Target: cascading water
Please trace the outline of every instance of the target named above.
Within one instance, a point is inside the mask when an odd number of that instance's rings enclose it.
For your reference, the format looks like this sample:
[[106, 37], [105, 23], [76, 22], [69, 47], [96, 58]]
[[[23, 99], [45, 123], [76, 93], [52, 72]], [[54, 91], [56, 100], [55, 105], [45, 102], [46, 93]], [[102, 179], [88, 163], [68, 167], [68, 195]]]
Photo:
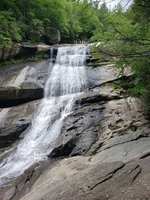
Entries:
[[55, 65], [54, 65], [49, 77], [45, 86], [45, 96], [40, 105], [37, 112], [32, 124], [31, 128], [28, 132], [23, 140], [19, 144], [15, 152], [5, 159], [3, 161], [0, 165], [0, 185], [5, 184], [22, 173], [22, 172], [35, 163], [42, 160], [46, 159], [54, 147], [55, 142], [61, 131], [64, 119], [73, 111], [73, 105], [74, 97], [78, 96], [82, 92], [86, 91], [88, 88], [88, 84], [85, 70], [86, 52], [88, 47], [83, 45], [72, 46], [62, 47], [58, 48], [58, 51]]

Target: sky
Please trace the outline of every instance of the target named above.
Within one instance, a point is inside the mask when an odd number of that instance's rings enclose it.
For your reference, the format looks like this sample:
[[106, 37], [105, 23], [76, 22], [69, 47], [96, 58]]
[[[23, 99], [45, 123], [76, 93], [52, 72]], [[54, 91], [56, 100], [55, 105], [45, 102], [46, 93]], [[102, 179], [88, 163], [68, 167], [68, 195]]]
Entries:
[[131, 6], [132, 0], [102, 0], [102, 2], [105, 2], [107, 4], [108, 8], [112, 9], [113, 8], [119, 3], [121, 4], [123, 8], [125, 8], [129, 7], [130, 4]]

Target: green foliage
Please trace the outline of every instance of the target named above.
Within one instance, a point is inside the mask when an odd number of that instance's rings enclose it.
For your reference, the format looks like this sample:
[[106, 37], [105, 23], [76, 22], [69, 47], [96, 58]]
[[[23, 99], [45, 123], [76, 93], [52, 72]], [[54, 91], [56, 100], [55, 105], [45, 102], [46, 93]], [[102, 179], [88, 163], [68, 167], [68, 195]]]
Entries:
[[150, 0], [135, 0], [131, 7], [125, 11], [119, 4], [114, 10], [110, 11], [104, 3], [100, 8], [97, 3], [99, 1], [77, 0], [10, 0], [3, 0], [0, 5], [0, 48], [8, 47], [14, 42], [23, 42], [34, 43], [43, 42], [50, 44], [57, 41], [59, 31], [62, 39], [61, 42], [72, 42], [77, 39], [90, 40], [93, 42], [99, 42], [99, 45], [93, 49], [95, 57], [100, 57], [101, 60], [114, 60], [123, 72], [124, 68], [130, 66], [134, 72], [135, 76], [135, 79], [132, 85], [132, 88], [128, 88], [130, 93], [142, 97], [146, 103], [146, 109], [150, 109], [150, 66], [149, 68], [150, 60], [149, 58], [150, 54]]
[[13, 42], [20, 42], [18, 41], [34, 43], [42, 41], [50, 44], [53, 40], [54, 35], [57, 35], [58, 31], [61, 33], [62, 41], [68, 42], [67, 41], [71, 42], [75, 39], [80, 38], [84, 38], [88, 39], [92, 36], [93, 32], [97, 25], [99, 21], [96, 12], [95, 8], [86, 0], [82, 1], [70, 0], [18, 0], [3, 0], [0, 5], [0, 19], [1, 21], [0, 26], [1, 30], [0, 35], [1, 46], [9, 46]]
[[0, 23], [1, 21], [0, 26], [0, 47], [6, 47], [10, 46], [13, 41], [15, 42], [19, 42], [21, 40], [20, 29], [20, 28], [15, 19], [16, 18], [14, 18], [12, 13], [7, 11], [1, 11], [0, 14]]
[[128, 88], [128, 92], [133, 95], [135, 95], [143, 98], [146, 104], [145, 109], [150, 112], [150, 61], [150, 14], [149, 16], [150, 10], [150, 1], [146, 0], [139, 1], [135, 0], [133, 4], [126, 12], [119, 7], [112, 11], [108, 11], [105, 7], [99, 9], [100, 15], [102, 11], [103, 12], [101, 20], [102, 24], [97, 28], [93, 37], [92, 36], [92, 41], [100, 42], [97, 50], [100, 55], [104, 55], [108, 58], [116, 61], [116, 63], [123, 71], [125, 67], [130, 66], [134, 72], [135, 78], [134, 82], [132, 82], [132, 88]]
[[88, 1], [89, 0], [83, 0], [78, 9], [78, 16], [82, 32], [80, 33], [81, 37], [86, 38], [90, 38], [93, 34], [94, 31], [99, 24], [99, 20], [97, 14], [97, 12], [94, 7], [89, 4]]
[[34, 41], [32, 42], [36, 42], [40, 41], [44, 33], [44, 29], [43, 22], [38, 19], [32, 19], [30, 23], [29, 24], [27, 31], [27, 37], [28, 39]]

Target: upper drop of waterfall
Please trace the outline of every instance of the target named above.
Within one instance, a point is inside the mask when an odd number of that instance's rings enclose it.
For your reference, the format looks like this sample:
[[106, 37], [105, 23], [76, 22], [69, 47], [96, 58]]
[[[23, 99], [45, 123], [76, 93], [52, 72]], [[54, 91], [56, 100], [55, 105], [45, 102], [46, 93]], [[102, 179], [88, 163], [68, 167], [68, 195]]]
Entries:
[[[50, 153], [54, 147], [56, 140], [60, 134], [64, 119], [73, 111], [74, 98], [82, 92], [88, 91], [88, 82], [86, 74], [85, 66], [86, 58], [86, 54], [88, 46], [82, 45], [73, 46], [59, 47], [57, 55], [56, 62], [53, 67], [45, 86], [44, 96], [45, 96], [41, 103], [33, 120], [30, 130], [26, 134], [24, 138], [18, 145], [16, 151], [10, 154], [0, 165], [0, 185], [4, 184], [8, 182], [13, 178], [17, 177], [25, 170], [32, 165], [37, 162], [47, 158]], [[51, 61], [50, 67], [52, 67], [52, 63]]]

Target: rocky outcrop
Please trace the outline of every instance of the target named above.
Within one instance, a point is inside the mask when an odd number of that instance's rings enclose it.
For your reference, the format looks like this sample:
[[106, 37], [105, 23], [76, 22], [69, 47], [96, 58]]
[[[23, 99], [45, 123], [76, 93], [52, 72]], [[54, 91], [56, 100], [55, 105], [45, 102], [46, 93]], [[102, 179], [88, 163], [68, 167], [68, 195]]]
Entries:
[[3, 150], [5, 146], [6, 147], [7, 147], [14, 143], [15, 141], [19, 139], [20, 135], [28, 128], [31, 123], [34, 113], [37, 108], [39, 104], [39, 101], [34, 101], [22, 105], [20, 106], [16, 106], [16, 107], [0, 109], [0, 149]]
[[9, 184], [4, 187], [0, 187], [0, 200], [18, 199], [19, 199], [20, 195], [20, 193], [27, 193], [29, 190], [31, 186], [36, 180], [46, 165], [46, 162], [41, 162], [37, 163], [36, 163], [23, 172], [22, 176], [19, 177], [12, 181], [10, 180]]
[[[89, 102], [85, 104], [82, 104], [82, 108], [78, 109], [68, 118], [64, 124], [61, 135], [58, 139], [56, 147], [52, 152], [50, 156], [53, 157], [63, 156], [70, 155], [81, 155], [86, 154], [90, 155], [94, 154], [99, 151], [112, 147], [119, 143], [122, 144], [140, 138], [144, 138], [150, 136], [149, 126], [147, 121], [143, 119], [143, 115], [138, 112], [139, 99], [128, 98], [126, 99], [115, 99], [107, 101], [103, 100], [102, 102], [92, 103]], [[67, 150], [69, 145], [68, 155], [66, 153], [66, 148]], [[145, 147], [148, 149], [148, 146]], [[81, 100], [82, 103], [82, 97]]]
[[48, 75], [49, 71], [51, 71], [52, 67], [49, 63], [49, 61], [40, 61], [42, 62], [35, 63], [31, 63], [19, 65], [14, 65], [2, 67], [0, 70], [0, 86], [1, 84], [0, 91], [0, 106], [1, 108], [14, 106], [15, 105], [19, 105], [30, 101], [39, 99], [43, 98], [44, 93], [43, 89]]
[[[114, 81], [123, 78], [111, 63], [93, 63], [90, 59], [86, 69], [89, 82], [89, 91], [77, 97], [74, 102], [74, 112], [66, 118], [60, 135], [55, 142], [55, 147], [49, 155], [49, 159], [43, 162], [37, 163], [14, 180], [11, 180], [8, 185], [0, 187], [0, 200], [14, 200], [18, 199], [25, 200], [46, 200], [71, 199], [129, 200], [133, 200], [137, 199], [142, 200], [150, 199], [150, 195], [149, 190], [150, 184], [149, 180], [150, 172], [149, 166], [150, 162], [149, 152], [150, 142], [150, 126], [148, 121], [140, 110], [142, 103], [140, 99], [131, 97], [124, 96], [124, 89], [120, 87], [119, 89], [114, 88]], [[3, 152], [0, 159], [9, 153], [9, 148], [15, 145], [16, 140], [21, 139], [26, 133], [27, 128], [30, 126], [31, 120], [40, 101], [33, 101], [29, 98], [30, 92], [28, 91], [31, 87], [35, 93], [31, 95], [37, 99], [36, 91], [40, 89], [42, 94], [43, 89], [48, 72], [52, 67], [47, 68], [48, 61], [44, 61], [28, 66], [20, 66], [6, 67], [0, 79], [2, 88], [6, 88], [5, 92], [0, 95], [0, 101], [2, 101], [2, 96], [5, 94], [6, 100], [11, 96], [5, 93], [12, 87], [19, 91], [12, 96], [17, 100], [25, 98], [28, 93], [28, 103], [14, 107], [4, 108], [0, 110], [0, 122], [1, 126], [0, 131], [0, 144]], [[130, 71], [127, 71], [125, 76], [127, 80], [131, 75]], [[26, 92], [22, 89], [26, 87]]]
[[4, 88], [5, 87], [0, 88], [0, 107], [2, 108], [9, 107], [17, 105], [38, 99], [44, 98], [43, 97], [43, 88], [35, 84], [31, 83], [32, 84], [29, 83], [25, 84], [21, 84], [23, 85], [19, 88], [14, 87], [10, 87]]
[[53, 43], [53, 45], [47, 45], [43, 44], [33, 45], [23, 44], [15, 43], [10, 47], [4, 48], [0, 48], [0, 61], [8, 61], [12, 59], [21, 59], [25, 60], [27, 59], [35, 57], [33, 56], [38, 56], [42, 57], [47, 58], [49, 59], [51, 55], [52, 50], [53, 51], [54, 61], [57, 55], [58, 47], [62, 45], [56, 45], [56, 43]]
[[47, 57], [49, 57], [50, 47], [49, 45], [43, 45], [45, 44], [30, 46], [32, 45], [16, 44], [18, 43], [14, 44], [11, 47], [7, 48], [1, 48], [0, 51], [0, 61], [8, 60], [13, 59], [23, 59], [30, 58], [36, 55], [43, 54], [47, 55]]
[[107, 200], [134, 200], [136, 199], [145, 200], [150, 198], [149, 188], [150, 182], [149, 183], [150, 170], [149, 168], [150, 160], [149, 156], [143, 159], [139, 159], [132, 161], [128, 163], [124, 163], [120, 161], [116, 162], [103, 162], [98, 160], [95, 156], [91, 157], [84, 157], [80, 156], [80, 157], [65, 159], [61, 161], [54, 167], [45, 171], [36, 182], [29, 193], [20, 200], [42, 200], [56, 200], [60, 199], [62, 200], [69, 199], [67, 200], [77, 199], [96, 200], [94, 199]]
[[[128, 97], [124, 98], [122, 89], [114, 89], [112, 82], [118, 80], [119, 74], [113, 65], [108, 64], [104, 63], [107, 65], [101, 65], [92, 71], [92, 67], [88, 68], [87, 73], [89, 77], [90, 83], [92, 89], [88, 92], [79, 96], [75, 101], [74, 107], [75, 111], [66, 119], [60, 135], [56, 142], [56, 146], [48, 157], [56, 157], [82, 155], [92, 155], [99, 151], [104, 150], [104, 148], [108, 148], [107, 146], [109, 141], [121, 140], [122, 136], [127, 135], [128, 140], [136, 140], [135, 135], [138, 137], [149, 137], [150, 133], [149, 128], [149, 122], [145, 119], [143, 114], [140, 111], [142, 103], [139, 99]], [[130, 73], [127, 73], [126, 77], [130, 76]], [[103, 79], [101, 77], [103, 73]], [[115, 146], [115, 143], [111, 146]]]

